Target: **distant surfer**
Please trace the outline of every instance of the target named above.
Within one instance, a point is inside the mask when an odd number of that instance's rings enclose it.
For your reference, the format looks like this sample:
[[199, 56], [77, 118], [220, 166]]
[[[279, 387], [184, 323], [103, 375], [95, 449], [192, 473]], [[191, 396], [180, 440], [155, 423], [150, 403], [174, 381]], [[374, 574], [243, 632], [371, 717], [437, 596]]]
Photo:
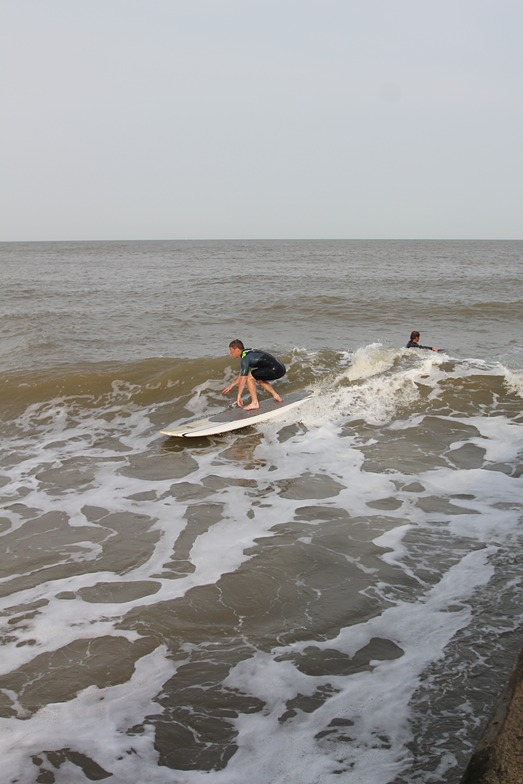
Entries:
[[412, 331], [408, 342], [405, 348], [416, 348], [429, 350], [436, 351], [436, 352], [440, 350], [439, 348], [429, 346], [419, 345], [420, 335], [420, 331]]
[[[222, 393], [226, 394], [238, 385], [237, 405], [248, 410], [254, 410], [260, 407], [256, 386], [257, 382], [278, 402], [283, 402], [282, 397], [277, 393], [269, 382], [283, 377], [286, 372], [285, 366], [277, 359], [267, 352], [256, 349], [246, 348], [241, 340], [235, 339], [229, 343], [229, 352], [232, 357], [241, 360], [240, 373], [233, 383], [226, 387]], [[242, 397], [246, 384], [251, 397], [251, 403], [245, 407]]]

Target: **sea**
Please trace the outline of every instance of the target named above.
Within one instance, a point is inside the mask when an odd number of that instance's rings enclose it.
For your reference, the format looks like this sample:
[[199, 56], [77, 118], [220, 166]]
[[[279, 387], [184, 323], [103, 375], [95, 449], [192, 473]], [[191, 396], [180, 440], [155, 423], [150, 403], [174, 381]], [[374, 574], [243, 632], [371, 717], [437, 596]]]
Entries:
[[[0, 243], [2, 341], [0, 348], [0, 635], [0, 760], [5, 784], [245, 784], [458, 784], [522, 647], [523, 431], [523, 241], [499, 241], [189, 240]], [[283, 360], [288, 374], [274, 385], [282, 396], [307, 390], [313, 396], [301, 406], [268, 422], [219, 436], [185, 439], [162, 436], [165, 426], [223, 411], [235, 403], [235, 393], [222, 393], [240, 371], [227, 346], [236, 337]], [[405, 349], [411, 330], [420, 330], [422, 343], [445, 351]]]

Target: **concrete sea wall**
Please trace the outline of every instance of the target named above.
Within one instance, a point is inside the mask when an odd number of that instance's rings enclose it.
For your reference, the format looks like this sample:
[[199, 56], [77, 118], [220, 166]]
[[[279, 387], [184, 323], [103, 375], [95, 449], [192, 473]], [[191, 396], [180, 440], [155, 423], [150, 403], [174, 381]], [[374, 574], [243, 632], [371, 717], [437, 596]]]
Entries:
[[523, 649], [501, 696], [501, 697], [478, 745], [472, 756], [461, 780], [461, 784], [523, 784]]

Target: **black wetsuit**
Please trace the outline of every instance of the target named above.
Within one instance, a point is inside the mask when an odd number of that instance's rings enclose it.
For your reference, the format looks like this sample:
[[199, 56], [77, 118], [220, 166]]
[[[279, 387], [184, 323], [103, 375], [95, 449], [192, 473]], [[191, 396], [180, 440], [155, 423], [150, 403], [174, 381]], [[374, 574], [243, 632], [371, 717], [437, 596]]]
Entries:
[[410, 339], [406, 346], [406, 348], [413, 348], [411, 347], [422, 349], [433, 350], [433, 347], [421, 345], [418, 343], [411, 340]]
[[265, 381], [272, 381], [280, 378], [286, 374], [286, 367], [277, 359], [268, 353], [257, 349], [246, 349], [242, 352], [240, 372], [240, 376], [247, 376], [250, 372], [256, 380]]

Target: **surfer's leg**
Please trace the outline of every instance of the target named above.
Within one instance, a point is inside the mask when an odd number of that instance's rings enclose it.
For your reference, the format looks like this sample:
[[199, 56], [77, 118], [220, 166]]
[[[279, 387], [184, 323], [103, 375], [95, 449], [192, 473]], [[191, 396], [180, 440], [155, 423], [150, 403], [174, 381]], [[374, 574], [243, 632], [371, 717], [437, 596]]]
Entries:
[[257, 394], [256, 383], [254, 378], [250, 372], [247, 378], [247, 387], [249, 392], [251, 396], [251, 403], [247, 406], [244, 407], [244, 410], [252, 410], [259, 409], [259, 402]]
[[281, 403], [283, 400], [281, 396], [275, 391], [271, 384], [266, 381], [258, 380], [258, 383], [268, 392], [269, 392], [276, 401]]

